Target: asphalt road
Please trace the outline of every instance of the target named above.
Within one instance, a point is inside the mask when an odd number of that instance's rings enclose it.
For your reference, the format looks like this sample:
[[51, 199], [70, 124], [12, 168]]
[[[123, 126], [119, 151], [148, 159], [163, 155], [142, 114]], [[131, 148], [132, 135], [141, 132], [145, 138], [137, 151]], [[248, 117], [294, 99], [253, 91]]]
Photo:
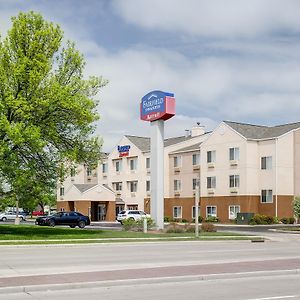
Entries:
[[[300, 235], [274, 232], [269, 231], [267, 227], [247, 227], [219, 226], [219, 230], [234, 231], [263, 235], [271, 239], [263, 243], [252, 243], [248, 241], [196, 241], [174, 242], [135, 243], [72, 245], [0, 246], [0, 299], [64, 299], [83, 299], [88, 296], [91, 300], [96, 299], [200, 299], [249, 299], [254, 300], [293, 299], [300, 299], [300, 250]], [[57, 290], [60, 285], [63, 290]]]

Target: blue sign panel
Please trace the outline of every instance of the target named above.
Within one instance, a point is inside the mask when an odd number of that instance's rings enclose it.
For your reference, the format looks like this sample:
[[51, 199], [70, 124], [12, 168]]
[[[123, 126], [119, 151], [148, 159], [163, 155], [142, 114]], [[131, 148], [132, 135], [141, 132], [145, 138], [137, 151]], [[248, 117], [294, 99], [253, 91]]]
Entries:
[[153, 91], [147, 94], [142, 98], [140, 110], [142, 120], [150, 121], [157, 120], [161, 118], [165, 115], [167, 109], [166, 108], [166, 102], [168, 98], [174, 98], [174, 94], [166, 92], [158, 91]]

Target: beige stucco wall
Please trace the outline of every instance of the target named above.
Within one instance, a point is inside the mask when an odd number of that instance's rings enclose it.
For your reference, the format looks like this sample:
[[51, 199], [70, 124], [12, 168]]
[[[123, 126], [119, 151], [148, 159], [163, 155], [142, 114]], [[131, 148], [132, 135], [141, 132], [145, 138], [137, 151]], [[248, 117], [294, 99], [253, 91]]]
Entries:
[[[181, 180], [181, 189], [178, 194], [182, 197], [193, 197], [193, 178], [198, 179], [200, 178], [200, 166], [194, 168], [192, 164], [192, 156], [197, 153], [200, 154], [200, 150], [198, 151], [191, 151], [182, 153], [170, 154], [169, 157], [169, 186], [170, 194], [173, 198], [175, 196], [174, 185], [174, 180]], [[177, 168], [174, 168], [174, 156], [181, 156], [181, 166]]]
[[[247, 146], [246, 140], [223, 123], [221, 123], [214, 131], [211, 135], [200, 147], [201, 170], [200, 189], [201, 195], [206, 197], [213, 194], [208, 194], [207, 183], [207, 177], [211, 177], [216, 176], [216, 187], [213, 196], [230, 195], [229, 180], [230, 175], [240, 175], [240, 187], [237, 189], [239, 194], [245, 194], [247, 185], [245, 180], [246, 176], [246, 158], [247, 154], [246, 150]], [[238, 146], [240, 153], [240, 159], [236, 166], [231, 166], [229, 159], [229, 148]], [[207, 151], [213, 151], [216, 150], [216, 161], [213, 168], [209, 168], [207, 162]]]
[[300, 130], [296, 130], [294, 133], [294, 167], [295, 165], [294, 172], [294, 195], [296, 196], [300, 196]]

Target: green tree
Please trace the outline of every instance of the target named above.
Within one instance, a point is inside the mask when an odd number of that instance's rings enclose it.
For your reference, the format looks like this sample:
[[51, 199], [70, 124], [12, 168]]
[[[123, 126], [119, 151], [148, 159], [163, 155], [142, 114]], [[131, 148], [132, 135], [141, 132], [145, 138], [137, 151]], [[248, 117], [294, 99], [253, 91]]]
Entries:
[[63, 33], [59, 26], [44, 20], [40, 14], [33, 12], [20, 14], [12, 19], [12, 26], [4, 40], [0, 40], [0, 180], [10, 186], [9, 192], [2, 191], [2, 195], [10, 197], [14, 195], [24, 203], [33, 197], [42, 199], [51, 198], [57, 181], [67, 170], [69, 166], [66, 162], [86, 163], [92, 165], [96, 163], [99, 158], [101, 145], [101, 139], [93, 136], [95, 129], [95, 123], [99, 118], [95, 96], [101, 88], [108, 83], [100, 77], [92, 77], [85, 79], [83, 75], [85, 63], [84, 58], [70, 41], [62, 45]]
[[298, 196], [294, 198], [293, 203], [292, 202], [294, 214], [297, 219], [300, 217], [300, 196]]

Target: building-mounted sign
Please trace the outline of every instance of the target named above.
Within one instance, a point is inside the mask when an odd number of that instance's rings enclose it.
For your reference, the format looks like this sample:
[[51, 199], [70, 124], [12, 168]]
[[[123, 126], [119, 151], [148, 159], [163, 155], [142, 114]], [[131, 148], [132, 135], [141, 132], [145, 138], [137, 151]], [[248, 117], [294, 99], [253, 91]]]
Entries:
[[141, 120], [148, 121], [163, 120], [167, 120], [175, 115], [175, 101], [174, 94], [166, 92], [158, 91], [152, 91], [147, 94], [142, 98], [140, 106], [140, 116]]
[[118, 148], [117, 148], [119, 153], [119, 157], [125, 157], [129, 155], [130, 145], [125, 145], [123, 146], [118, 146]]

